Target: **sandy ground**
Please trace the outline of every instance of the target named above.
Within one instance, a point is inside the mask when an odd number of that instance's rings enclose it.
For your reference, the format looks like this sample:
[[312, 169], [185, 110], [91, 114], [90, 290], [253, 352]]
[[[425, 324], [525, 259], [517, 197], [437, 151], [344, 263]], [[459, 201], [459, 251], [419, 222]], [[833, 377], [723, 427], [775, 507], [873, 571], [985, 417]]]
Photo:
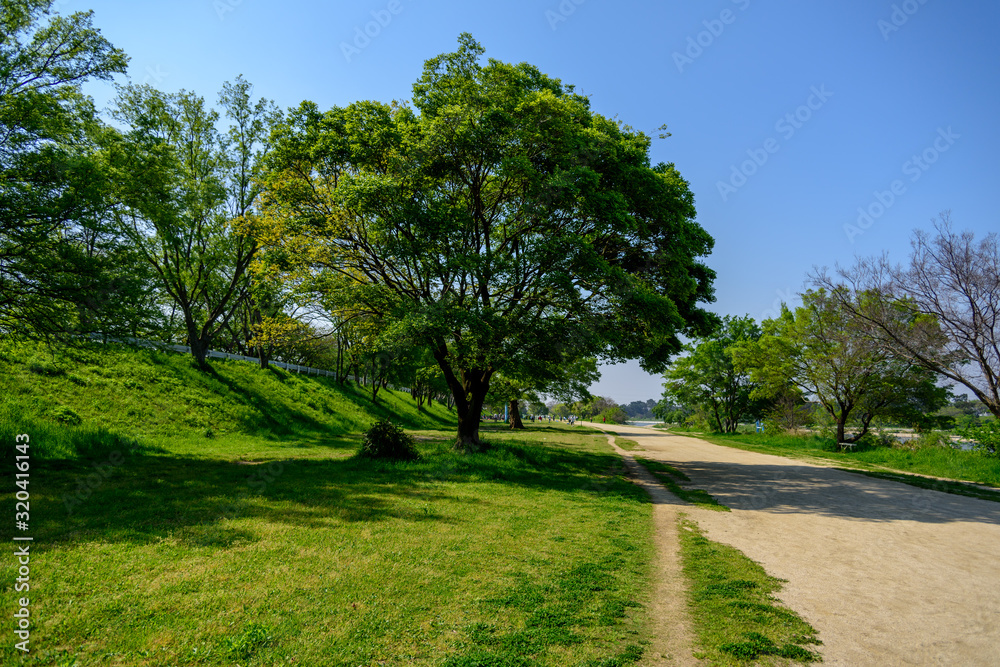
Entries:
[[[658, 501], [658, 542], [671, 558], [676, 558], [676, 536], [662, 534], [668, 518], [681, 508], [704, 529], [708, 538], [733, 546], [763, 566], [773, 576], [788, 580], [778, 597], [816, 628], [824, 645], [818, 648], [826, 665], [979, 665], [1000, 666], [1000, 504], [908, 486], [782, 458], [713, 445], [694, 438], [666, 435], [648, 428], [614, 426], [612, 431], [639, 442], [644, 450], [634, 454], [667, 462], [688, 474], [694, 487], [704, 489], [732, 509], [731, 513], [712, 512], [672, 501]], [[683, 630], [674, 639], [684, 642], [687, 636]], [[664, 591], [680, 586], [675, 580]], [[666, 611], [675, 619], [677, 609]]]

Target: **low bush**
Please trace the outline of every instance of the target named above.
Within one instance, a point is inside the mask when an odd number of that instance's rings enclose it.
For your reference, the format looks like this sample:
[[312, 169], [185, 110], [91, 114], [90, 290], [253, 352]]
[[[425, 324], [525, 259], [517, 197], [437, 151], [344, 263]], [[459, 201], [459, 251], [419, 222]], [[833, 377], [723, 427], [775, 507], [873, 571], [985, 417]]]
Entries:
[[359, 455], [366, 458], [388, 459], [395, 460], [414, 460], [420, 457], [414, 443], [412, 437], [406, 434], [402, 429], [386, 419], [380, 419], [364, 432]]
[[628, 415], [623, 409], [618, 406], [614, 406], [603, 411], [597, 415], [594, 419], [595, 422], [600, 421], [603, 423], [616, 424], [625, 424], [628, 420]]
[[49, 411], [49, 416], [56, 421], [62, 424], [73, 426], [77, 426], [81, 424], [83, 420], [74, 410], [62, 405], [58, 405]]
[[961, 435], [974, 443], [972, 447], [974, 451], [991, 456], [1000, 456], [1000, 419], [993, 419], [986, 422], [981, 425], [969, 427], [962, 431]]
[[894, 437], [886, 433], [869, 432], [859, 438], [854, 444], [853, 451], [858, 452], [870, 451], [875, 449], [893, 447], [898, 445], [899, 441]]
[[936, 447], [952, 447], [953, 445], [950, 437], [946, 434], [939, 432], [932, 431], [919, 434], [918, 436], [909, 440], [902, 441], [898, 441], [892, 445], [898, 449], [916, 450], [925, 448]]

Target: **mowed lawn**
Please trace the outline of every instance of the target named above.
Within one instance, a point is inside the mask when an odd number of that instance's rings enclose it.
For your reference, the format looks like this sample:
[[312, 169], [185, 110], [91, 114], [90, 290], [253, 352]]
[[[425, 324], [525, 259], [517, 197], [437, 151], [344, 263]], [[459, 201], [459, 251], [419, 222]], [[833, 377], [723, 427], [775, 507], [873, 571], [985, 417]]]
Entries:
[[[31, 472], [31, 652], [25, 657], [4, 641], [2, 664], [51, 665], [573, 665], [622, 665], [635, 663], [645, 641], [643, 627], [652, 553], [651, 507], [644, 493], [626, 480], [620, 459], [610, 451], [605, 436], [570, 427], [532, 425], [524, 434], [497, 429], [483, 433], [495, 446], [490, 452], [468, 456], [451, 452], [449, 432], [417, 432], [422, 459], [408, 464], [354, 459], [357, 437], [297, 442], [286, 448], [253, 436], [156, 442], [163, 450], [108, 459], [98, 472], [92, 462], [41, 462]], [[2, 558], [4, 618], [14, 612], [15, 559]], [[5, 470], [5, 495], [13, 487]]]

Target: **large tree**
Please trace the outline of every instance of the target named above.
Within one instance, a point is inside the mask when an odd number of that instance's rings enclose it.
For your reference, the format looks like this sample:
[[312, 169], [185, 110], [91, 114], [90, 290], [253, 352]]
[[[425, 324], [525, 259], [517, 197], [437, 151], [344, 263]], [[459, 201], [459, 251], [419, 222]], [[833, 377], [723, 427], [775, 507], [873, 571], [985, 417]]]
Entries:
[[[732, 350], [736, 369], [749, 373], [752, 380], [760, 385], [755, 392], [758, 396], [779, 396], [790, 388], [798, 390], [805, 397], [813, 397], [835, 422], [837, 443], [855, 442], [865, 435], [876, 417], [916, 418], [923, 410], [933, 412], [946, 403], [947, 391], [935, 387], [932, 375], [916, 365], [887, 353], [860, 327], [856, 326], [842, 304], [853, 298], [849, 295], [832, 295], [824, 290], [809, 291], [802, 295], [803, 305], [793, 310], [783, 305], [781, 316], [763, 323], [760, 339], [733, 346]], [[852, 435], [847, 435], [847, 427], [853, 423], [860, 428]]]
[[678, 406], [692, 412], [697, 411], [703, 415], [718, 432], [733, 433], [742, 420], [759, 417], [767, 402], [754, 394], [758, 384], [751, 379], [748, 370], [734, 367], [732, 352], [733, 346], [757, 341], [761, 335], [761, 329], [750, 316], [740, 318], [726, 316], [718, 330], [686, 346], [687, 354], [672, 363], [665, 374], [664, 413], [667, 406]]
[[973, 232], [955, 232], [948, 213], [943, 213], [934, 225], [935, 235], [919, 230], [914, 233], [909, 264], [892, 264], [886, 256], [858, 260], [853, 267], [839, 269], [837, 277], [821, 271], [813, 276], [814, 282], [837, 296], [862, 293], [863, 299], [840, 298], [841, 305], [861, 328], [887, 351], [966, 387], [996, 416], [1000, 418], [1000, 246], [995, 232], [976, 242]]
[[103, 130], [91, 100], [80, 91], [87, 80], [107, 80], [126, 69], [127, 59], [122, 51], [113, 47], [92, 24], [92, 12], [80, 12], [67, 16], [51, 15], [52, 0], [1, 1], [0, 6], [0, 329], [5, 332], [56, 333], [75, 327], [80, 307], [93, 313], [96, 295], [115, 291], [113, 260], [108, 260], [102, 228], [108, 181], [94, 142]]
[[711, 252], [712, 239], [694, 220], [693, 195], [673, 165], [650, 165], [648, 136], [591, 111], [588, 99], [528, 64], [480, 63], [483, 48], [468, 35], [461, 35], [459, 51], [430, 59], [413, 90], [412, 105], [363, 102], [321, 113], [313, 103], [303, 103], [282, 132], [265, 194], [273, 239], [290, 249], [286, 256], [324, 286], [330, 304], [342, 312], [373, 313], [389, 322], [386, 335], [430, 348], [453, 394], [458, 417], [458, 449], [478, 449], [480, 412], [494, 374], [516, 369], [529, 362], [597, 357], [609, 360], [640, 359], [646, 370], [659, 371], [682, 346], [677, 335], [702, 333], [715, 319], [698, 305], [712, 300], [713, 271], [696, 259]]

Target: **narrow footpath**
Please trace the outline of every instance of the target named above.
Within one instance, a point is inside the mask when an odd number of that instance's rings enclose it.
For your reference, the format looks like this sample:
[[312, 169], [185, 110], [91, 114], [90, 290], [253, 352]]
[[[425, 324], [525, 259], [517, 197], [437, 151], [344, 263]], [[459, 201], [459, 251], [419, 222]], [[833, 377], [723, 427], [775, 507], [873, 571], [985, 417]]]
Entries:
[[[785, 458], [714, 445], [696, 438], [669, 435], [647, 428], [593, 424], [638, 442], [645, 451], [620, 452], [631, 467], [633, 454], [670, 463], [690, 477], [692, 488], [702, 488], [733, 510], [729, 513], [713, 512], [686, 505], [658, 486], [673, 501], [655, 498], [658, 538], [677, 575], [676, 513], [680, 508], [701, 526], [709, 539], [731, 545], [762, 565], [770, 575], [788, 580], [778, 597], [818, 630], [825, 665], [867, 666], [924, 665], [1000, 666], [1000, 503], [958, 496], [835, 470]], [[668, 618], [679, 618], [675, 603], [669, 603]], [[690, 641], [686, 630], [674, 638]]]
[[618, 447], [613, 436], [609, 435], [607, 439], [615, 451], [623, 457], [629, 475], [635, 483], [646, 490], [653, 502], [654, 538], [657, 549], [657, 560], [655, 564], [655, 587], [651, 593], [650, 612], [654, 641], [641, 665], [667, 665], [690, 666], [704, 664], [693, 657], [694, 644], [686, 600], [687, 583], [682, 570], [679, 550], [678, 515], [687, 505], [663, 487], [656, 478], [637, 462], [631, 453]]

